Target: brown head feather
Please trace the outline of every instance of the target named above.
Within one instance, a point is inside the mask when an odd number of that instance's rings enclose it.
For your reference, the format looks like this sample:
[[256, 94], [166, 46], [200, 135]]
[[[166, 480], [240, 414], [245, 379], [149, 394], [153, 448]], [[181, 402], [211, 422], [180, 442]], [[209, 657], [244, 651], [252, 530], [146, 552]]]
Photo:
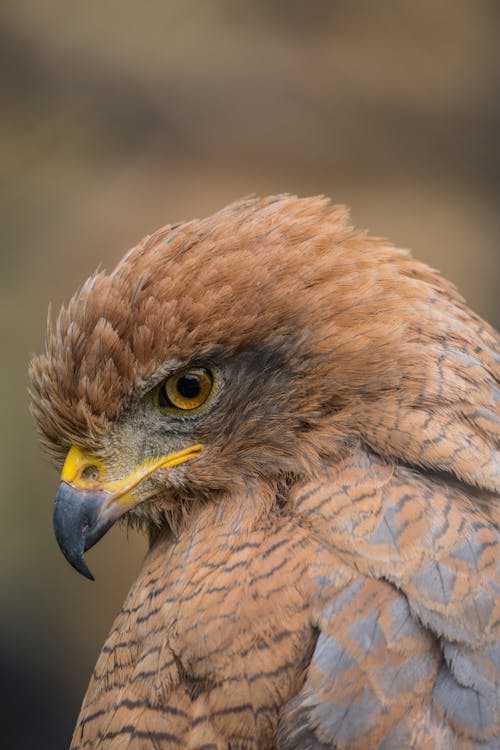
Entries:
[[[98, 273], [89, 279], [60, 313], [55, 325], [49, 325], [45, 354], [35, 357], [31, 366], [32, 410], [45, 443], [53, 453], [62, 456], [71, 444], [96, 448], [137, 395], [157, 381], [165, 362], [183, 364], [216, 353], [226, 358], [257, 348], [287, 353], [293, 377], [289, 394], [281, 393], [283, 410], [295, 413], [296, 459], [332, 456], [358, 440], [388, 458], [455, 474], [462, 481], [492, 490], [499, 489], [499, 342], [497, 333], [467, 308], [454, 288], [434, 271], [385, 242], [352, 229], [346, 208], [332, 205], [324, 198], [300, 199], [286, 195], [237, 202], [208, 218], [161, 229], [134, 247], [110, 274]], [[429, 432], [428, 416], [436, 417]]]

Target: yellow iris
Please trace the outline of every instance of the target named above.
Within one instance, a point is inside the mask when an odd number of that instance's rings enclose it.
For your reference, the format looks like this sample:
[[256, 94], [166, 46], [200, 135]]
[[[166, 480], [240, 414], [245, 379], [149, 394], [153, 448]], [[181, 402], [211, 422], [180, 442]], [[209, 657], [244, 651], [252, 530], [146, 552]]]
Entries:
[[160, 387], [158, 393], [158, 401], [161, 408], [173, 411], [191, 411], [200, 407], [206, 402], [212, 392], [214, 385], [214, 378], [211, 372], [205, 368], [199, 367], [181, 371], [170, 376]]

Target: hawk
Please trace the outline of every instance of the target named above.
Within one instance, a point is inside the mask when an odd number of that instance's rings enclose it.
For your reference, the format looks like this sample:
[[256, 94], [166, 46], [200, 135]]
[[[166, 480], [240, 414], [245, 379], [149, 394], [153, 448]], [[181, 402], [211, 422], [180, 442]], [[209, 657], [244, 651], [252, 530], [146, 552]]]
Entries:
[[30, 372], [32, 410], [44, 444], [63, 466], [54, 512], [55, 535], [65, 557], [83, 576], [92, 577], [83, 556], [119, 518], [142, 526], [150, 536], [150, 550], [103, 647], [84, 700], [71, 745], [72, 749], [292, 750], [499, 747], [498, 681], [500, 612], [498, 562], [500, 395], [500, 347], [497, 333], [467, 306], [452, 285], [407, 252], [352, 228], [347, 210], [321, 197], [305, 199], [284, 195], [236, 202], [208, 218], [162, 228], [133, 247], [110, 274], [100, 272], [89, 278], [48, 329], [45, 353], [33, 359]]

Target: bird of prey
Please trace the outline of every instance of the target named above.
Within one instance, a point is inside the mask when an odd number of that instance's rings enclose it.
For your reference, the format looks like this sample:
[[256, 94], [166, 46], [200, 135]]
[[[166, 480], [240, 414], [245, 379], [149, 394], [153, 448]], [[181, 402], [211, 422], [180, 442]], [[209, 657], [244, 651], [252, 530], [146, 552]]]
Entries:
[[65, 556], [78, 571], [91, 578], [84, 555], [120, 517], [149, 532], [150, 550], [103, 647], [84, 700], [71, 745], [74, 750], [235, 750], [492, 749], [500, 747], [498, 686], [500, 612], [498, 564], [500, 393], [500, 338], [438, 273], [386, 242], [352, 228], [347, 210], [324, 199], [282, 196], [242, 200], [205, 219], [162, 228], [136, 245], [109, 275], [101, 271], [87, 281], [48, 329], [46, 351], [31, 362], [32, 409], [44, 443], [63, 467], [54, 513], [55, 535]]

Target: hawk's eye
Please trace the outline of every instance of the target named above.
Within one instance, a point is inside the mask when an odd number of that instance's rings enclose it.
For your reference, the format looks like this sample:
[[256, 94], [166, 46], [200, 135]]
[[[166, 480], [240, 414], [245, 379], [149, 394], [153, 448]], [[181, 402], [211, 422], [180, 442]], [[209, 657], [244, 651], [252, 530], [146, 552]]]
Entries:
[[203, 405], [211, 394], [214, 384], [214, 380], [210, 371], [204, 368], [193, 368], [171, 375], [160, 387], [158, 393], [158, 402], [160, 407], [177, 411], [187, 411], [195, 409]]

